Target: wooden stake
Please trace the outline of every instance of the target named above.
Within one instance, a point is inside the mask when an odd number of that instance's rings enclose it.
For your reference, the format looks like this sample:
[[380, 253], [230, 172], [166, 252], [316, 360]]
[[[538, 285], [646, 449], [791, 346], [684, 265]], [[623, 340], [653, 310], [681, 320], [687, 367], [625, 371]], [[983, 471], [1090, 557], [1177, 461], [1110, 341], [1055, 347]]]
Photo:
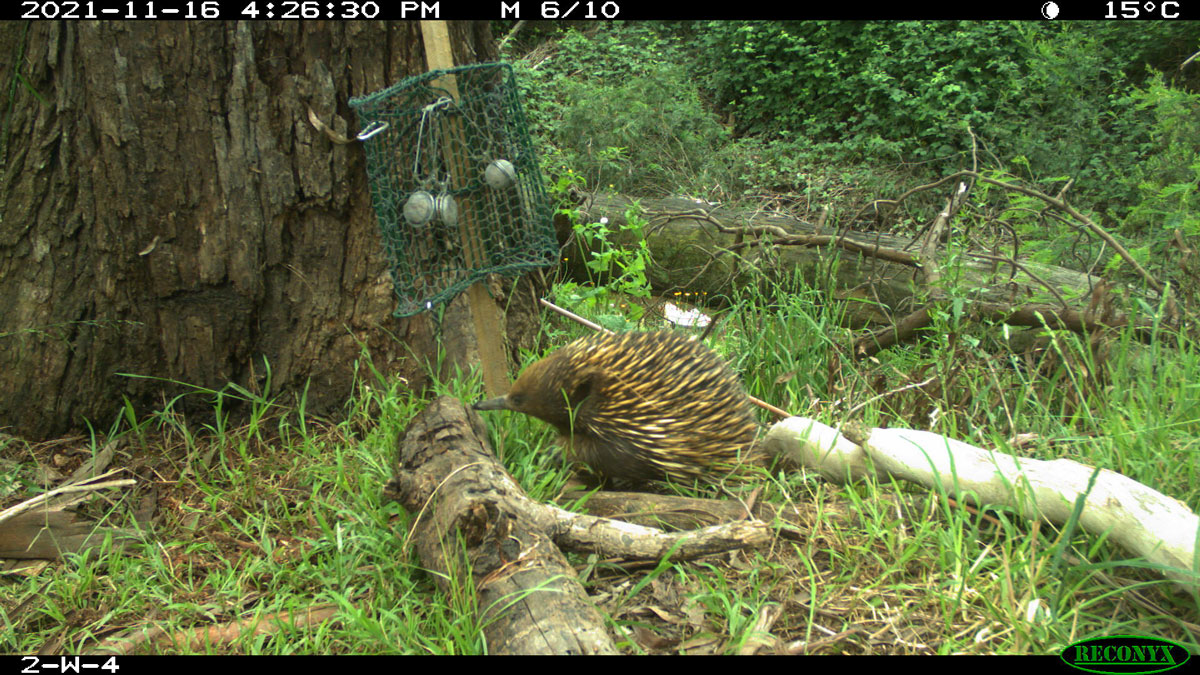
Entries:
[[[499, 309], [491, 297], [485, 282], [478, 282], [468, 287], [467, 296], [472, 317], [485, 388], [489, 396], [495, 397], [503, 395], [509, 390], [507, 355], [503, 343], [503, 330]], [[453, 69], [454, 63], [447, 23], [443, 21], [422, 21], [421, 26], [428, 70]], [[459, 196], [459, 227], [464, 255], [464, 263], [471, 268], [484, 264], [484, 248], [475, 213], [468, 196]], [[444, 147], [451, 173], [451, 184], [456, 187], [466, 181], [463, 172], [470, 169], [468, 159], [463, 154], [464, 147], [461, 119], [453, 117], [446, 120], [447, 140]], [[457, 102], [459, 96], [456, 79], [452, 74], [436, 80], [436, 85], [446, 89]]]

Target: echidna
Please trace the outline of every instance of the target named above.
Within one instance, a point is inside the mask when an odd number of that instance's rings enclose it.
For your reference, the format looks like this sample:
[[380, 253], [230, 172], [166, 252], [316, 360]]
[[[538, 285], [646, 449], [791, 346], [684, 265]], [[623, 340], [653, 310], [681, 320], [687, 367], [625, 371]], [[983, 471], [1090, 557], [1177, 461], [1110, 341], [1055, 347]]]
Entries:
[[568, 454], [603, 476], [639, 481], [671, 477], [687, 481], [702, 475], [727, 472], [754, 440], [757, 428], [750, 404], [737, 376], [715, 352], [681, 334], [666, 332], [595, 334], [572, 342], [525, 369], [505, 396], [476, 403], [477, 410], [506, 409], [531, 415], [552, 424], [566, 440]]

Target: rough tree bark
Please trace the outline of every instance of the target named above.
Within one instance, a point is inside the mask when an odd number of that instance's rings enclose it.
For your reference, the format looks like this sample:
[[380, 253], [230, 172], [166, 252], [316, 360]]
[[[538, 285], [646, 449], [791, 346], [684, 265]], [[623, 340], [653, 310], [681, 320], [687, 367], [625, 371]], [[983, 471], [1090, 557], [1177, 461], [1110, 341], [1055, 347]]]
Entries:
[[[143, 410], [184, 389], [165, 380], [218, 389], [230, 382], [261, 391], [270, 367], [271, 393], [302, 391], [308, 381], [308, 408], [321, 413], [340, 405], [350, 392], [362, 344], [369, 347], [376, 367], [422, 385], [424, 370], [409, 354], [432, 355], [434, 339], [428, 318], [397, 320], [390, 315], [395, 304], [368, 190], [361, 146], [335, 144], [308, 121], [308, 108], [336, 133], [352, 137], [359, 127], [346, 101], [426, 70], [418, 23], [306, 22], [44, 22], [0, 24], [0, 82], [17, 85], [0, 140], [0, 391], [0, 427], [35, 439], [81, 427], [84, 417], [106, 427], [126, 396]], [[485, 23], [451, 23], [457, 63], [492, 60], [495, 48]], [[129, 378], [126, 373], [162, 379]]]
[[530, 500], [495, 456], [487, 440], [487, 430], [479, 414], [452, 397], [439, 397], [416, 415], [398, 444], [397, 472], [384, 488], [384, 497], [398, 501], [416, 517], [405, 536], [405, 545], [411, 542], [423, 565], [443, 589], [470, 587], [476, 594], [480, 620], [490, 654], [591, 654], [616, 652], [600, 612], [593, 606], [562, 551], [595, 554], [600, 557], [647, 561], [692, 559], [742, 548], [768, 545], [773, 534], [765, 521], [746, 519], [744, 510], [730, 522], [678, 533], [580, 514]]
[[487, 430], [478, 413], [454, 399], [441, 396], [416, 416], [400, 440], [396, 474], [385, 488], [384, 496], [401, 502], [417, 519], [407, 537], [439, 585], [449, 588], [454, 577], [468, 581], [477, 596], [483, 630], [490, 654], [610, 654], [618, 651], [605, 630], [604, 621], [550, 534], [555, 529], [539, 522], [541, 513], [496, 459], [487, 442]]

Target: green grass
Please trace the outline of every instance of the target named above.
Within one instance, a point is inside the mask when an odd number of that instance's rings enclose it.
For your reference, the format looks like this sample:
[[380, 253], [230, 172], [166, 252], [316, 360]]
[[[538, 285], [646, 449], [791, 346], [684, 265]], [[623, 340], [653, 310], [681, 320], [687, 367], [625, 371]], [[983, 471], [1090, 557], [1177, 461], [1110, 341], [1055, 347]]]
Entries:
[[[363, 382], [345, 423], [334, 424], [305, 417], [302, 409], [282, 410], [258, 398], [249, 422], [233, 427], [219, 401], [214, 422], [197, 429], [169, 408], [129, 424], [125, 414], [107, 438], [125, 438], [127, 450], [119, 461], [131, 462], [145, 482], [159, 489], [159, 521], [145, 544], [117, 552], [96, 549], [35, 574], [10, 576], [0, 591], [0, 615], [13, 630], [0, 631], [0, 651], [31, 654], [49, 641], [62, 640], [61, 650], [76, 653], [115, 631], [154, 623], [170, 633], [329, 604], [338, 608], [335, 621], [322, 627], [291, 629], [266, 637], [244, 629], [242, 638], [216, 648], [148, 646], [147, 652], [288, 653], [475, 653], [481, 646], [469, 592], [450, 595], [437, 591], [402, 545], [410, 517], [395, 505], [381, 503], [380, 488], [390, 474], [396, 438], [421, 405], [397, 383]], [[38, 455], [38, 447], [4, 447], [5, 456]], [[128, 512], [128, 503], [117, 503], [114, 512]], [[140, 456], [143, 444], [152, 454]]]
[[[488, 652], [474, 595], [457, 576], [439, 586], [406, 542], [415, 515], [381, 499], [402, 433], [429, 398], [378, 372], [364, 353], [355, 394], [337, 419], [320, 418], [245, 389], [194, 390], [211, 408], [206, 415], [185, 414], [178, 398], [146, 411], [126, 403], [115, 420], [85, 436], [31, 445], [0, 435], [0, 492], [5, 505], [38, 493], [31, 468], [38, 463], [66, 473], [84, 456], [115, 443], [115, 465], [129, 467], [140, 485], [86, 512], [130, 528], [145, 497], [157, 506], [146, 541], [120, 548], [109, 543], [58, 563], [27, 563], [0, 576], [0, 653], [80, 652], [114, 636], [156, 626], [168, 635], [241, 624], [237, 637], [217, 642], [144, 642], [138, 653], [380, 653], [475, 654]], [[591, 557], [573, 556], [622, 650], [632, 653], [736, 653], [767, 639], [767, 650], [822, 653], [1053, 653], [1076, 639], [1123, 633], [1162, 635], [1200, 652], [1200, 597], [1182, 593], [1099, 536], [1029, 522], [1002, 508], [980, 515], [909, 486], [880, 482], [840, 487], [801, 471], [758, 469], [747, 484], [664, 488], [695, 497], [757, 499], [794, 510], [798, 537], [689, 563], [666, 560], [637, 568]], [[1120, 472], [1200, 509], [1200, 344], [1163, 329], [1146, 345], [1122, 331], [1092, 340], [1060, 331], [1038, 331], [1039, 347], [1016, 349], [1017, 329], [975, 323], [948, 307], [919, 340], [859, 361], [848, 349], [855, 334], [841, 327], [845, 308], [830, 288], [765, 282], [732, 294], [725, 321], [709, 341], [742, 375], [749, 393], [792, 412], [834, 424], [857, 418], [869, 425], [928, 429], [984, 447], [1042, 459], [1065, 457]], [[519, 63], [527, 109], [561, 193], [588, 177], [586, 188], [779, 200], [810, 220], [830, 206], [830, 226], [879, 197], [894, 196], [918, 182], [916, 165], [832, 160], [805, 136], [736, 136], [734, 119], [718, 119], [693, 74], [681, 67], [693, 44], [647, 25], [630, 24], [587, 35], [570, 31]], [[1193, 95], [1160, 85], [1141, 95], [1163, 150], [1142, 163], [1149, 198], [1129, 222], [1154, 226], [1125, 233], [1147, 250], [1166, 248], [1167, 222], [1194, 239], [1192, 156], [1188, 133]], [[498, 411], [487, 415], [491, 444], [530, 498], [576, 506], [583, 499], [563, 495], [569, 475], [547, 424]], [[611, 328], [653, 327], [654, 302], [619, 294], [648, 287], [644, 252], [601, 248], [592, 265], [593, 283], [558, 288], [557, 298], [578, 300], [572, 308]], [[1012, 219], [1026, 239], [1045, 236], [1076, 246], [1077, 232], [1051, 225], [1019, 198], [988, 202], [980, 187], [979, 215], [960, 215], [965, 225]], [[329, 619], [260, 635], [251, 628], [255, 619], [328, 607]], [[477, 376], [467, 372], [428, 391], [474, 401], [483, 393]], [[1156, 274], [1188, 290], [1195, 262], [1155, 256]], [[542, 343], [553, 349], [587, 330], [544, 316]], [[897, 230], [924, 222], [919, 212], [879, 224]], [[845, 136], [846, 147], [869, 147], [870, 137]], [[1160, 308], [1135, 307], [1140, 316], [1160, 316]], [[1058, 244], [1039, 251], [1061, 260]], [[1141, 184], [1136, 171], [1118, 188]], [[1137, 206], [1111, 203], [1117, 213]]]
[[[126, 408], [109, 431], [74, 443], [93, 450], [117, 439], [120, 461], [140, 476], [139, 497], [150, 484], [157, 489], [158, 521], [143, 545], [96, 548], [66, 561], [8, 573], [0, 587], [0, 651], [31, 654], [50, 644], [65, 652], [79, 652], [118, 632], [154, 625], [171, 634], [326, 606], [333, 608], [330, 620], [262, 636], [243, 626], [238, 637], [218, 644], [144, 644], [141, 653], [486, 653], [473, 594], [456, 582], [442, 591], [404, 543], [412, 515], [380, 498], [401, 433], [424, 404], [404, 384], [377, 374], [364, 356], [357, 393], [341, 421], [321, 420], [242, 390], [196, 393], [212, 399], [213, 415], [203, 424], [187, 420], [173, 401], [148, 414]], [[909, 487], [882, 483], [838, 487], [797, 471], [760, 469], [748, 484], [674, 489], [689, 495], [729, 498], [761, 486], [761, 499], [798, 510], [801, 540], [777, 539], [765, 549], [634, 570], [575, 557], [603, 611], [621, 629], [617, 641], [628, 652], [734, 653], [767, 638], [771, 649], [829, 653], [1049, 653], [1085, 637], [1121, 633], [1157, 634], [1196, 648], [1200, 601], [1177, 592], [1153, 572], [1120, 563], [1128, 556], [1094, 536], [1030, 524], [1001, 509], [984, 518]], [[1042, 458], [1065, 457], [1117, 470], [1197, 508], [1200, 362], [1195, 342], [1163, 332], [1149, 346], [1115, 334], [1102, 360], [1077, 337], [1058, 333], [1031, 366], [986, 337], [1002, 329], [943, 323], [923, 341], [856, 364], [845, 352], [851, 333], [837, 327], [839, 305], [817, 305], [822, 293], [799, 287], [740, 297], [713, 344], [745, 377], [749, 393], [797, 412], [836, 423], [855, 404], [872, 400], [858, 415], [872, 425], [924, 427], [977, 444]], [[568, 475], [547, 425], [513, 413], [489, 413], [487, 421], [507, 467], [535, 500], [559, 498]], [[31, 462], [63, 448], [8, 442], [0, 450], [6, 459]], [[477, 376], [461, 376], [434, 391], [472, 400], [482, 395]], [[554, 347], [582, 332], [546, 319]], [[109, 509], [125, 525], [137, 500], [129, 495]], [[944, 387], [891, 392], [937, 373]], [[1018, 432], [1039, 434], [1032, 444], [1013, 449], [1008, 439]], [[235, 423], [229, 407], [238, 398], [250, 410]]]

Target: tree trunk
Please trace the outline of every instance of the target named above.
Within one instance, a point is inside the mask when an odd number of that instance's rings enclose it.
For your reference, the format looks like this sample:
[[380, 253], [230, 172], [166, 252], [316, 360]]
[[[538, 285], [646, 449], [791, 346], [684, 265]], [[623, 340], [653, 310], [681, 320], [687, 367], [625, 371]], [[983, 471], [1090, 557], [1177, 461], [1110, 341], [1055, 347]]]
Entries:
[[[181, 383], [218, 390], [230, 382], [271, 395], [307, 390], [308, 409], [319, 413], [340, 406], [350, 393], [363, 346], [368, 347], [376, 369], [423, 384], [422, 357], [436, 352], [429, 318], [393, 319], [396, 304], [366, 181], [361, 144], [337, 144], [309, 122], [309, 110], [336, 133], [352, 138], [359, 127], [346, 101], [426, 70], [418, 22], [299, 22], [10, 22], [0, 24], [0, 81], [15, 85], [16, 98], [4, 120], [0, 149], [0, 402], [0, 427], [39, 439], [81, 427], [85, 418], [105, 429], [127, 397], [141, 410], [189, 389]], [[458, 64], [495, 58], [486, 22], [450, 24]]]

